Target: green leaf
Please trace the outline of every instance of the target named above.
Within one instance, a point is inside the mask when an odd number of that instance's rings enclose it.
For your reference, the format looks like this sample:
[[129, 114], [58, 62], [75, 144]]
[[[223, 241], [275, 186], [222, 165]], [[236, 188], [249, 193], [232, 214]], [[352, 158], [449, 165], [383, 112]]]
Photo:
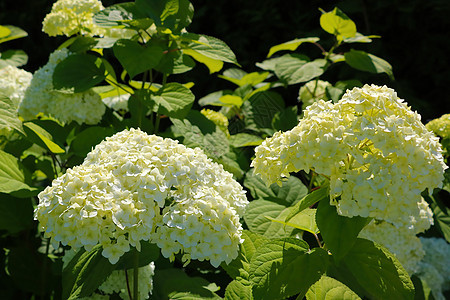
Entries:
[[95, 24], [101, 27], [109, 28], [114, 27], [114, 28], [121, 27], [127, 27], [135, 29], [146, 29], [152, 25], [153, 21], [145, 16], [137, 7], [134, 2], [126, 2], [124, 3], [115, 4], [104, 9], [96, 13], [93, 18]]
[[352, 67], [358, 70], [365, 71], [372, 73], [385, 73], [393, 80], [394, 78], [392, 70], [392, 66], [386, 61], [374, 55], [367, 53], [363, 51], [355, 50], [352, 49], [344, 54], [346, 63]]
[[15, 103], [10, 99], [0, 94], [0, 129], [6, 128], [7, 129], [11, 128], [16, 130], [24, 134], [22, 123], [19, 118], [17, 114], [18, 103]]
[[243, 243], [238, 246], [240, 247], [238, 257], [228, 264], [222, 263], [221, 266], [227, 273], [232, 279], [238, 280], [246, 284], [250, 284], [248, 280], [250, 275], [249, 273], [250, 263], [251, 259], [255, 253], [262, 245], [268, 241], [266, 237], [250, 231], [244, 230], [242, 234]]
[[263, 235], [267, 237], [279, 236], [281, 235], [282, 237], [289, 236], [293, 229], [288, 228], [284, 228], [284, 226], [280, 224], [272, 222], [267, 217], [278, 218], [282, 212], [287, 207], [272, 201], [262, 199], [258, 199], [250, 202], [246, 209], [244, 217], [245, 222], [250, 230], [255, 233]]
[[377, 244], [367, 240], [358, 238], [353, 247], [343, 259], [342, 262], [350, 271], [356, 280], [367, 292], [372, 299], [414, 299], [414, 287], [407, 272], [398, 261], [393, 254], [389, 253], [385, 248]]
[[319, 204], [317, 209], [316, 220], [322, 236], [327, 247], [331, 252], [336, 262], [339, 262], [353, 247], [357, 239], [358, 234], [362, 229], [370, 220], [370, 219], [357, 216], [351, 218], [338, 215], [335, 207], [330, 205], [328, 199], [323, 199]]
[[1, 53], [1, 61], [9, 65], [15, 66], [18, 67], [25, 65], [28, 61], [28, 55], [22, 50], [8, 50], [6, 51]]
[[440, 231], [446, 240], [450, 243], [450, 210], [443, 202], [440, 198], [440, 194], [442, 193], [448, 197], [448, 192], [442, 191], [439, 193], [435, 193], [431, 196], [427, 195], [424, 195], [424, 198], [430, 203], [430, 207], [433, 211], [433, 215], [434, 223], [439, 231]]
[[35, 193], [37, 189], [26, 184], [25, 181], [24, 169], [22, 165], [17, 158], [1, 150], [0, 151], [0, 192], [6, 194], [10, 193], [14, 196], [22, 196], [27, 197]]
[[246, 133], [239, 133], [235, 135], [231, 135], [229, 139], [231, 145], [236, 148], [251, 146], [257, 146], [261, 144], [263, 140], [261, 137], [254, 135]]
[[210, 74], [220, 71], [222, 68], [224, 63], [220, 60], [211, 58], [202, 54], [199, 52], [192, 49], [183, 49], [183, 53], [190, 56], [199, 62], [205, 64], [208, 68], [210, 72]]
[[256, 299], [284, 299], [297, 294], [304, 295], [312, 284], [317, 281], [326, 270], [328, 253], [325, 250], [317, 248], [309, 252], [309, 247], [307, 243], [301, 240], [293, 238], [287, 238], [285, 239], [271, 240], [256, 251], [251, 261], [250, 268], [250, 279], [253, 285], [253, 292]]
[[101, 245], [95, 245], [92, 250], [88, 252], [81, 249], [77, 253], [63, 270], [62, 276], [63, 296], [62, 298], [71, 300], [89, 296], [95, 291], [112, 272], [116, 268], [106, 258], [102, 256], [102, 249]]
[[74, 54], [69, 56], [58, 64], [55, 68], [53, 75], [53, 85], [55, 89], [67, 90], [76, 93], [86, 91], [102, 81], [106, 78], [105, 71], [105, 67], [101, 59], [93, 55], [87, 54]]
[[337, 280], [333, 278], [323, 275], [320, 280], [313, 284], [310, 288], [306, 294], [306, 300], [324, 300], [331, 299], [354, 300], [359, 300], [361, 299], [358, 295], [345, 285]]
[[416, 275], [411, 276], [411, 278], [414, 285], [415, 291], [415, 295], [414, 300], [436, 300], [433, 296], [432, 292], [426, 281]]
[[229, 90], [220, 90], [222, 91], [217, 91], [209, 94], [199, 99], [198, 103], [202, 106], [210, 105], [217, 106], [223, 106], [223, 104], [219, 99], [224, 95], [231, 95], [233, 92]]
[[163, 51], [160, 47], [155, 45], [147, 46], [141, 46], [138, 42], [124, 39], [119, 39], [115, 44], [113, 48], [114, 53], [117, 58], [126, 71], [130, 74], [130, 78], [134, 78], [138, 74], [142, 73], [153, 68], [157, 66], [161, 59], [163, 55]]
[[180, 74], [188, 71], [192, 69], [196, 64], [193, 59], [189, 56], [184, 54], [178, 50], [174, 51], [168, 50], [168, 52], [164, 53], [159, 63], [154, 69], [162, 73], [167, 74]]
[[[328, 199], [328, 195], [329, 191], [327, 186], [318, 189], [306, 195], [297, 202], [296, 202], [294, 206], [291, 207], [291, 211], [290, 213], [285, 220], [285, 222], [287, 222], [297, 214], [310, 207], [316, 203], [324, 199]], [[306, 192], [307, 194], [307, 189]]]
[[225, 293], [225, 298], [223, 299], [230, 300], [253, 300], [252, 289], [250, 285], [246, 285], [240, 281], [236, 280], [231, 281], [226, 288]]
[[318, 234], [319, 232], [315, 219], [316, 213], [316, 209], [309, 209], [309, 208], [297, 213], [287, 221], [284, 220], [287, 218], [282, 218], [274, 219], [276, 218], [266, 217], [273, 222], [275, 222], [301, 230], [309, 232], [313, 234]]
[[268, 58], [272, 56], [276, 52], [284, 50], [295, 51], [301, 44], [306, 43], [315, 43], [321, 40], [317, 37], [307, 37], [309, 38], [304, 38], [296, 39], [277, 45], [271, 47], [267, 56]]
[[355, 36], [357, 32], [355, 23], [338, 8], [336, 6], [332, 11], [322, 14], [320, 18], [320, 25], [322, 29], [331, 34], [335, 35], [338, 41], [341, 41], [346, 38], [351, 38]]
[[151, 99], [156, 103], [156, 108], [158, 113], [174, 118], [181, 119], [185, 117], [189, 111], [195, 99], [195, 97], [192, 93], [190, 89], [186, 87], [179, 83], [173, 82], [165, 85], [155, 93], [151, 95]]
[[172, 31], [179, 32], [185, 27], [191, 23], [193, 14], [193, 7], [191, 3], [187, 0], [155, 0], [150, 2], [146, 0], [135, 0], [137, 9], [141, 12], [147, 17], [153, 20], [157, 26], [163, 26], [171, 29]]
[[70, 152], [80, 157], [85, 157], [93, 148], [107, 137], [112, 135], [116, 132], [112, 128], [108, 128], [96, 126], [92, 126], [82, 131], [76, 135], [75, 139], [71, 142], [70, 147]]
[[230, 48], [222, 41], [216, 38], [204, 35], [200, 35], [191, 33], [182, 34], [182, 38], [190, 41], [188, 45], [182, 49], [190, 49], [195, 51], [209, 58], [238, 65], [238, 63], [234, 54]]
[[3, 38], [4, 38], [10, 35], [11, 34], [11, 30], [8, 27], [0, 25], [0, 39]]
[[219, 75], [217, 76], [221, 78], [231, 82], [241, 87], [242, 86], [246, 85], [255, 86], [260, 83], [267, 79], [270, 74], [269, 72], [251, 72], [253, 73], [246, 74], [240, 78], [229, 77], [224, 75]]
[[216, 161], [218, 160], [229, 152], [229, 146], [226, 134], [211, 121], [199, 112], [191, 109], [185, 119], [181, 120], [171, 118], [171, 120], [174, 125], [173, 130], [175, 136], [183, 136], [183, 144], [191, 148], [200, 147], [205, 153], [209, 157]]
[[222, 103], [222, 106], [232, 107], [235, 106], [239, 108], [241, 107], [244, 100], [239, 96], [233, 95], [224, 95], [219, 98], [220, 103]]
[[171, 299], [184, 300], [221, 299], [219, 296], [207, 288], [210, 282], [200, 277], [190, 277], [180, 269], [162, 269], [155, 272], [153, 279], [153, 284], [152, 299], [157, 300], [164, 300]]
[[[0, 37], [0, 43], [3, 43], [7, 41], [17, 39], [28, 36], [27, 32], [18, 27], [13, 26], [9, 25], [4, 25], [1, 27], [6, 28], [11, 32], [6, 36], [4, 36]], [[6, 31], [3, 32], [6, 33]]]
[[251, 96], [248, 100], [244, 102], [242, 106], [242, 110], [246, 124], [247, 129], [250, 129], [258, 132], [264, 128], [268, 128], [272, 129], [272, 121], [276, 113], [283, 110], [285, 108], [285, 104], [283, 99], [278, 93], [271, 91], [264, 91], [255, 94]]
[[276, 130], [286, 131], [290, 130], [297, 125], [298, 125], [298, 108], [295, 106], [290, 106], [280, 111], [275, 114], [272, 120], [272, 127]]
[[[30, 198], [26, 198], [22, 199], [13, 197], [8, 194], [0, 193], [0, 230], [7, 230], [10, 234], [14, 234], [21, 231], [25, 229], [31, 228], [33, 224], [33, 206]], [[3, 172], [0, 168], [0, 174]], [[0, 158], [2, 155], [0, 151]]]
[[63, 149], [57, 144], [53, 140], [51, 134], [41, 127], [33, 122], [27, 122], [22, 125], [24, 125], [24, 129], [28, 139], [33, 142], [46, 149], [53, 153], [58, 154], [65, 153], [65, 150]]
[[382, 36], [373, 35], [365, 36], [358, 32], [357, 32], [355, 36], [350, 38], [345, 38], [344, 41], [346, 43], [370, 43], [372, 42], [372, 38], [379, 38]]
[[[293, 176], [289, 177], [286, 181], [283, 182], [281, 187], [275, 183], [269, 186], [266, 185], [262, 179], [258, 176], [253, 174], [253, 171], [249, 171], [246, 175], [244, 182], [244, 186], [249, 190], [253, 198], [266, 198], [277, 199], [276, 201], [280, 204], [284, 205], [285, 207], [290, 206], [304, 198], [307, 194], [307, 189], [299, 179]], [[306, 206], [309, 207], [310, 205]]]
[[309, 62], [305, 62], [305, 61], [296, 57], [287, 58], [278, 62], [275, 68], [275, 72], [278, 77], [285, 82], [290, 85], [309, 81], [323, 74], [327, 63], [325, 59], [317, 59], [313, 61]]

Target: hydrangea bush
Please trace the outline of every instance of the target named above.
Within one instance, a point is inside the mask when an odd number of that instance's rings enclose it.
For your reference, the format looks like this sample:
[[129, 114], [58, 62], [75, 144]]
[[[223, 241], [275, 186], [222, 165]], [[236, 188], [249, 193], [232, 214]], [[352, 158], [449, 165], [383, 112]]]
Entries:
[[[107, 6], [96, 0], [57, 0], [42, 23], [45, 34], [69, 38], [49, 56], [48, 62], [32, 75], [20, 68], [26, 61], [21, 51], [0, 57], [0, 240], [3, 244], [0, 298], [85, 299], [308, 299], [410, 299], [449, 298], [449, 212], [447, 200], [450, 189], [447, 149], [446, 115], [425, 125], [418, 114], [388, 86], [366, 85], [357, 80], [324, 81], [322, 75], [343, 63], [356, 70], [371, 72], [375, 81], [391, 86], [392, 67], [380, 57], [353, 48], [354, 43], [369, 43], [378, 36], [365, 36], [357, 32], [356, 24], [338, 8], [320, 14], [320, 26], [329, 36], [299, 38], [271, 47], [265, 60], [255, 65], [262, 70], [248, 73], [241, 69], [233, 52], [221, 39], [188, 31], [195, 12], [189, 0], [134, 1]], [[230, 65], [218, 76], [236, 87], [205, 95], [193, 94], [189, 71], [216, 73]], [[27, 35], [14, 26], [0, 26], [0, 42]], [[318, 55], [298, 53], [304, 43], [309, 44]]]

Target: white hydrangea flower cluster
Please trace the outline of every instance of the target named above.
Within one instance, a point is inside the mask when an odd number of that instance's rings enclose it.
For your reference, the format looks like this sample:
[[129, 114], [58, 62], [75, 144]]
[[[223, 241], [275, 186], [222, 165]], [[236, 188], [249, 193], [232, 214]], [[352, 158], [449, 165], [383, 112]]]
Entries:
[[378, 221], [372, 220], [367, 226], [363, 228], [359, 235], [359, 237], [373, 241], [382, 245], [388, 249], [391, 253], [395, 255], [407, 272], [411, 275], [419, 270], [419, 264], [425, 254], [420, 239], [416, 236], [414, 231], [404, 227], [398, 228], [387, 222], [383, 221]]
[[51, 116], [63, 123], [67, 123], [74, 121], [80, 124], [84, 123], [93, 125], [98, 123], [101, 119], [105, 111], [105, 106], [102, 102], [100, 96], [91, 89], [84, 92], [70, 94], [59, 92], [53, 88], [53, 81], [52, 77], [56, 65], [70, 55], [69, 49], [57, 50], [50, 55], [48, 63], [44, 66], [35, 72], [28, 88], [26, 89], [24, 97], [19, 107], [19, 114], [26, 120], [34, 119], [39, 113]]
[[308, 106], [317, 101], [321, 99], [324, 100], [329, 100], [329, 99], [326, 93], [326, 88], [333, 86], [329, 82], [321, 80], [315, 81], [317, 80], [312, 80], [303, 85], [299, 90], [298, 100], [302, 102], [302, 108], [304, 109]]
[[[102, 292], [110, 295], [116, 293], [118, 293], [121, 298], [125, 300], [130, 300], [127, 290], [127, 282], [124, 270], [116, 270], [112, 272], [112, 273], [98, 289]], [[154, 263], [152, 261], [149, 265], [139, 268], [138, 273], [139, 271], [138, 278], [139, 282], [138, 283], [139, 299], [149, 299], [151, 293], [153, 288], [153, 278], [155, 267]], [[133, 277], [131, 274], [128, 276], [129, 280], [129, 286], [133, 287]]]
[[446, 139], [450, 138], [450, 114], [445, 114], [440, 117], [432, 120], [426, 124], [426, 128], [433, 132], [437, 135], [442, 137], [442, 138]]
[[43, 26], [43, 32], [47, 33], [50, 36], [64, 35], [69, 36], [77, 34], [88, 35], [92, 36], [98, 34], [100, 28], [94, 24], [93, 19], [94, 14], [98, 12], [104, 8], [100, 0], [58, 0], [53, 4], [51, 12], [44, 17]]
[[54, 241], [77, 248], [83, 247], [87, 250], [98, 244], [102, 244], [103, 250], [102, 254], [113, 264], [133, 246], [140, 250], [140, 240], [155, 242], [161, 249], [163, 255], [172, 259], [180, 251], [184, 253], [184, 259], [210, 260], [211, 264], [216, 267], [223, 261], [228, 263], [237, 256], [242, 229], [239, 219], [248, 203], [243, 189], [222, 166], [211, 161], [199, 148], [191, 149], [181, 145], [176, 141], [146, 134], [137, 128], [120, 132], [100, 143], [87, 156], [82, 165], [70, 169], [39, 194], [40, 203], [36, 209], [35, 214], [46, 234]]
[[425, 256], [419, 265], [419, 269], [417, 275], [425, 281], [433, 292], [433, 296], [438, 300], [444, 300], [445, 298], [442, 292], [445, 291], [450, 290], [450, 246], [443, 238], [429, 238], [419, 237], [425, 251]]
[[252, 163], [256, 173], [260, 175], [266, 183], [281, 182], [281, 177], [288, 177], [290, 172], [313, 169], [317, 173], [330, 177], [330, 191], [331, 203], [336, 206], [339, 214], [350, 217], [354, 216], [371, 217], [393, 223], [396, 227], [405, 226], [410, 227], [421, 218], [419, 206], [421, 199], [420, 193], [427, 188], [431, 190], [442, 185], [444, 171], [447, 167], [443, 160], [442, 149], [437, 138], [421, 123], [420, 115], [412, 111], [403, 100], [398, 98], [395, 91], [385, 86], [366, 85], [361, 88], [356, 88], [347, 91], [339, 102], [335, 104], [321, 100], [314, 103], [305, 110], [304, 117], [296, 127], [284, 133], [278, 132], [255, 149], [255, 158]]
[[108, 107], [116, 111], [128, 111], [128, 101], [130, 97], [130, 94], [120, 94], [122, 95], [107, 97], [102, 99], [103, 103]]
[[22, 101], [26, 89], [30, 84], [33, 75], [31, 73], [13, 66], [6, 66], [0, 70], [0, 93], [12, 100], [14, 103], [18, 104]]

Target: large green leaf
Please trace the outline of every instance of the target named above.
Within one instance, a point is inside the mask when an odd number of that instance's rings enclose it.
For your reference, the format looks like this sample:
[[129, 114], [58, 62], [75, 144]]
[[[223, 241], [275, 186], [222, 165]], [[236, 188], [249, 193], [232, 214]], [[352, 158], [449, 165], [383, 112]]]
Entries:
[[265, 244], [256, 251], [251, 261], [250, 268], [250, 279], [253, 285], [253, 292], [256, 299], [283, 299], [297, 294], [304, 295], [312, 284], [317, 281], [326, 270], [328, 253], [325, 250], [317, 248], [312, 251], [308, 251], [309, 247], [307, 243], [301, 240], [293, 238], [272, 240]]
[[196, 64], [190, 56], [186, 55], [181, 51], [173, 49], [169, 49], [167, 52], [165, 51], [158, 65], [154, 69], [162, 73], [167, 74], [178, 74], [186, 72], [192, 69]]
[[313, 61], [309, 62], [305, 62], [305, 61], [296, 57], [289, 58], [289, 60], [287, 56], [284, 60], [280, 60], [277, 64], [275, 68], [275, 72], [278, 77], [285, 82], [290, 85], [309, 81], [323, 74], [327, 63], [325, 59], [317, 59]]
[[265, 91], [254, 94], [248, 100], [243, 103], [242, 107], [242, 111], [244, 115], [247, 129], [250, 129], [256, 131], [260, 131], [265, 128], [269, 128], [272, 129], [272, 121], [277, 112], [281, 111], [285, 108], [285, 104], [283, 99], [278, 93], [271, 91]]
[[18, 27], [9, 25], [3, 25], [2, 27], [7, 29], [8, 31], [9, 29], [9, 34], [5, 36], [1, 36], [0, 39], [0, 43], [3, 43], [7, 41], [16, 39], [28, 36], [27, 32]]
[[389, 253], [385, 248], [377, 244], [367, 240], [358, 238], [354, 244], [353, 248], [348, 251], [347, 255], [343, 258], [342, 262], [353, 275], [356, 280], [367, 292], [373, 299], [414, 299], [414, 287], [408, 274], [393, 254]]
[[351, 38], [355, 36], [357, 32], [355, 23], [338, 8], [336, 6], [332, 11], [322, 14], [320, 18], [320, 24], [323, 30], [336, 36], [337, 40], [340, 41], [347, 38]]
[[191, 57], [201, 63], [202, 63], [207, 66], [210, 72], [210, 74], [220, 71], [222, 68], [224, 63], [220, 60], [211, 58], [195, 50], [191, 49], [183, 49], [183, 53], [190, 56]]
[[119, 260], [116, 264], [115, 267], [116, 270], [133, 269], [135, 264], [136, 255], [139, 255], [138, 267], [143, 267], [148, 265], [152, 262], [157, 260], [160, 254], [160, 249], [157, 245], [152, 243], [148, 241], [140, 241], [141, 247], [140, 251], [133, 247], [130, 251], [125, 253]]
[[284, 220], [291, 211], [285, 206], [269, 200], [259, 199], [250, 202], [246, 209], [244, 219], [248, 227], [251, 231], [262, 235], [269, 238], [275, 238], [287, 237], [291, 235], [294, 229], [293, 227], [287, 226], [273, 221], [270, 219]]
[[33, 224], [33, 206], [30, 198], [26, 198], [22, 199], [13, 197], [8, 194], [0, 193], [0, 230], [7, 230], [9, 233], [13, 234], [25, 229], [31, 228]]
[[110, 6], [98, 12], [94, 15], [93, 19], [96, 25], [103, 27], [127, 27], [137, 29], [146, 29], [153, 24], [153, 20], [148, 18], [139, 10], [134, 2], [124, 2], [126, 3], [121, 3]]
[[88, 128], [77, 134], [75, 138], [71, 143], [70, 147], [70, 151], [76, 155], [84, 158], [94, 147], [107, 137], [112, 135], [116, 132], [111, 128], [95, 126]]
[[228, 264], [222, 263], [221, 267], [224, 269], [231, 278], [241, 281], [247, 284], [249, 279], [250, 263], [251, 259], [255, 253], [262, 245], [268, 241], [268, 238], [256, 233], [246, 230], [244, 230], [242, 234], [242, 238], [244, 241], [240, 246], [239, 253], [238, 257]]
[[211, 121], [199, 112], [191, 109], [184, 120], [175, 119], [171, 119], [174, 125], [173, 131], [176, 136], [183, 136], [183, 144], [192, 148], [199, 147], [212, 159], [217, 160], [229, 152], [229, 146], [226, 134]]
[[55, 68], [53, 75], [53, 85], [55, 89], [65, 90], [76, 93], [86, 91], [102, 81], [106, 78], [105, 71], [105, 66], [100, 58], [89, 54], [74, 54], [69, 56], [58, 64]]
[[246, 74], [240, 78], [235, 78], [222, 75], [217, 76], [219, 77], [226, 80], [231, 82], [241, 87], [242, 86], [246, 85], [255, 86], [260, 83], [267, 79], [270, 74], [269, 72], [251, 72], [253, 73]]
[[187, 0], [156, 0], [152, 1], [142, 0], [135, 0], [137, 9], [147, 17], [153, 20], [157, 26], [163, 26], [169, 28], [177, 33], [181, 31], [185, 27], [191, 23], [193, 15], [193, 7], [191, 3]]
[[306, 294], [306, 300], [325, 300], [330, 299], [353, 300], [360, 300], [361, 298], [354, 292], [348, 287], [334, 278], [323, 275], [320, 280], [313, 284], [310, 288]]
[[167, 269], [157, 270], [153, 278], [153, 284], [152, 299], [157, 300], [165, 300], [169, 299], [186, 300], [221, 299], [219, 296], [207, 288], [210, 282], [200, 277], [190, 277], [180, 269]]
[[37, 192], [37, 188], [31, 187], [27, 184], [25, 182], [24, 168], [17, 158], [16, 158], [10, 154], [0, 150], [0, 193], [4, 193], [6, 194], [10, 193], [14, 196], [23, 197], [27, 197], [32, 195]]
[[27, 136], [28, 140], [46, 149], [55, 154], [65, 153], [65, 150], [61, 148], [61, 146], [54, 142], [51, 134], [37, 124], [33, 121], [34, 122], [28, 122], [24, 123], [24, 130]]
[[62, 298], [71, 300], [89, 296], [93, 293], [112, 272], [116, 268], [106, 258], [102, 256], [102, 249], [101, 245], [95, 245], [91, 251], [87, 252], [82, 249], [77, 253], [63, 270], [62, 276], [63, 296]]
[[253, 174], [253, 170], [250, 170], [246, 175], [244, 182], [244, 186], [249, 189], [251, 194], [253, 198], [271, 198], [271, 200], [278, 199], [276, 202], [283, 205], [287, 207], [300, 200], [307, 195], [307, 189], [299, 179], [293, 176], [289, 177], [288, 180], [282, 182], [281, 188], [275, 183], [269, 186], [266, 185], [262, 179], [258, 176]]
[[160, 47], [155, 45], [145, 46], [139, 44], [138, 42], [124, 39], [119, 39], [115, 44], [113, 48], [114, 53], [117, 58], [124, 68], [132, 78], [139, 74], [151, 69], [157, 66], [163, 56], [163, 51]]
[[318, 37], [307, 37], [309, 38], [304, 38], [296, 39], [277, 45], [271, 47], [267, 56], [268, 58], [272, 56], [276, 52], [284, 50], [295, 51], [301, 44], [306, 43], [315, 43], [320, 40]]
[[316, 220], [322, 236], [327, 247], [331, 252], [336, 262], [339, 262], [353, 247], [357, 239], [358, 234], [362, 229], [370, 220], [370, 219], [357, 216], [351, 218], [338, 215], [335, 207], [330, 205], [328, 199], [323, 199], [319, 204], [317, 209]]
[[290, 106], [280, 111], [275, 114], [273, 119], [272, 120], [272, 127], [276, 130], [286, 131], [290, 130], [297, 125], [298, 125], [298, 110], [297, 106]]
[[22, 66], [26, 64], [28, 60], [28, 55], [22, 50], [8, 50], [6, 51], [1, 53], [1, 62], [10, 65], [18, 67]]
[[233, 63], [238, 65], [236, 58], [234, 54], [230, 48], [222, 41], [216, 38], [204, 35], [200, 35], [191, 33], [187, 33], [182, 35], [183, 38], [191, 42], [183, 48], [193, 50], [209, 58], [225, 62]]
[[24, 134], [22, 123], [19, 118], [17, 114], [17, 108], [19, 103], [15, 103], [8, 98], [0, 94], [0, 129], [7, 128], [11, 128], [16, 130]]
[[156, 103], [157, 111], [160, 114], [166, 115], [172, 118], [182, 119], [186, 116], [190, 109], [195, 99], [195, 97], [190, 89], [179, 83], [173, 82], [165, 85], [155, 93], [151, 95], [152, 100]]
[[230, 282], [226, 288], [225, 293], [225, 298], [223, 299], [230, 300], [253, 300], [252, 289], [250, 285], [247, 285], [237, 280], [232, 280], [234, 281]]
[[437, 228], [442, 234], [446, 240], [450, 243], [450, 210], [442, 201], [440, 196], [441, 194], [446, 195], [443, 197], [448, 197], [449, 193], [445, 191], [441, 191], [437, 193], [435, 193], [431, 196], [427, 195], [424, 195], [424, 198], [428, 201], [433, 212], [433, 216], [434, 222]]
[[246, 133], [239, 133], [235, 135], [231, 135], [229, 139], [232, 146], [237, 148], [251, 146], [257, 146], [261, 144], [263, 140], [261, 137], [254, 135]]
[[392, 70], [392, 66], [386, 61], [374, 55], [361, 51], [352, 49], [344, 54], [345, 62], [352, 67], [358, 70], [365, 71], [372, 73], [385, 73], [392, 79], [394, 78]]
[[294, 217], [299, 213], [311, 206], [320, 201], [328, 198], [329, 191], [327, 186], [318, 189], [306, 195], [297, 202], [296, 202], [294, 206], [291, 207], [290, 213], [285, 220], [285, 222], [291, 221], [289, 220]]

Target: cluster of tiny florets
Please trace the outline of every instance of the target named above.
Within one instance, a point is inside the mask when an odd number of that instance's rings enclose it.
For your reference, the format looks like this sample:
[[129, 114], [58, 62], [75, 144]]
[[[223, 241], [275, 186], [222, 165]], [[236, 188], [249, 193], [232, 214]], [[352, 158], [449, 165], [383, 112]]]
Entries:
[[421, 279], [425, 281], [432, 291], [435, 299], [440, 300], [446, 299], [442, 292], [445, 291], [450, 290], [450, 245], [443, 238], [428, 238], [420, 237], [425, 253], [424, 259], [420, 262], [417, 274]]
[[29, 85], [31, 81], [32, 77], [31, 73], [13, 66], [6, 66], [0, 70], [0, 93], [12, 100], [17, 105], [22, 101], [26, 89]]
[[115, 264], [121, 256], [130, 250], [130, 245], [140, 250], [140, 241], [150, 241], [157, 244], [161, 249], [163, 256], [173, 259], [175, 254], [181, 251], [184, 259], [208, 260], [216, 267], [223, 261], [228, 263], [237, 256], [242, 229], [239, 219], [248, 203], [242, 188], [222, 166], [213, 162], [198, 148], [190, 149], [173, 140], [147, 134], [139, 130], [132, 129], [120, 132], [100, 143], [87, 156], [82, 165], [67, 170], [65, 174], [54, 180], [52, 184], [39, 194], [40, 202], [35, 212], [36, 216], [48, 237], [57, 242], [77, 248], [83, 247], [87, 250], [98, 244], [102, 244], [103, 250], [102, 254]]
[[202, 109], [200, 112], [208, 119], [214, 123], [221, 130], [229, 135], [228, 127], [229, 125], [229, 121], [227, 117], [221, 113], [213, 110], [207, 109]]
[[74, 121], [80, 124], [84, 123], [89, 124], [97, 124], [101, 119], [105, 111], [105, 106], [102, 102], [100, 96], [91, 89], [87, 91], [79, 93], [65, 93], [54, 90], [53, 83], [53, 73], [57, 64], [69, 56], [70, 52], [66, 49], [56, 51], [50, 55], [48, 63], [34, 73], [30, 84], [26, 90], [23, 100], [19, 107], [19, 114], [26, 120], [34, 119], [39, 113], [53, 117], [63, 123], [67, 123]]
[[445, 139], [449, 139], [450, 137], [450, 114], [445, 114], [440, 117], [432, 120], [426, 124], [426, 128], [431, 131], [435, 133], [437, 135]]
[[431, 190], [442, 185], [444, 170], [448, 167], [444, 164], [441, 146], [437, 138], [421, 123], [420, 115], [412, 111], [403, 100], [398, 98], [394, 90], [384, 87], [366, 85], [362, 88], [355, 88], [348, 91], [337, 104], [320, 100], [305, 109], [304, 117], [296, 127], [284, 133], [278, 132], [255, 149], [255, 158], [252, 163], [256, 173], [260, 175], [266, 183], [281, 182], [281, 177], [288, 177], [290, 172], [311, 169], [330, 178], [330, 193], [331, 203], [336, 206], [339, 214], [350, 217], [355, 216], [371, 217], [389, 222], [398, 227], [402, 226], [411, 227], [420, 217], [419, 204], [421, 200], [420, 193], [427, 188]]
[[319, 100], [329, 100], [326, 91], [327, 87], [331, 87], [332, 86], [329, 82], [321, 80], [314, 80], [308, 82], [299, 89], [299, 93], [298, 100], [302, 102], [302, 108], [305, 109], [306, 107]]
[[69, 36], [77, 34], [88, 35], [92, 36], [97, 34], [100, 28], [94, 24], [93, 19], [94, 14], [105, 8], [99, 0], [59, 0], [53, 4], [51, 12], [44, 17], [43, 26], [43, 31], [50, 36], [64, 35]]
[[380, 244], [387, 248], [391, 253], [395, 255], [407, 272], [411, 275], [419, 270], [419, 263], [423, 258], [425, 254], [420, 240], [413, 231], [404, 227], [398, 228], [387, 222], [383, 221], [373, 221], [370, 224], [364, 227], [359, 236]]

